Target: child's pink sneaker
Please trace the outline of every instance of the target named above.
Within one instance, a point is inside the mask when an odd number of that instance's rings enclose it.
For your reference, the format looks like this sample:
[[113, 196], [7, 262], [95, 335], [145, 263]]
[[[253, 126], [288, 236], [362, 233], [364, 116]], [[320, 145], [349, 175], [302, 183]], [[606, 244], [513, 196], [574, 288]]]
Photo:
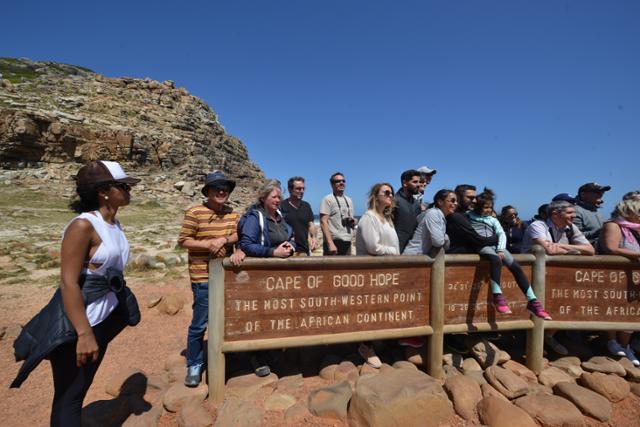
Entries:
[[532, 300], [527, 303], [527, 309], [536, 316], [545, 320], [550, 320], [552, 319], [550, 315], [545, 311], [541, 303], [536, 299]]
[[509, 307], [505, 299], [502, 294], [494, 294], [493, 297], [493, 303], [495, 308], [498, 313], [505, 314], [512, 314], [512, 312]]

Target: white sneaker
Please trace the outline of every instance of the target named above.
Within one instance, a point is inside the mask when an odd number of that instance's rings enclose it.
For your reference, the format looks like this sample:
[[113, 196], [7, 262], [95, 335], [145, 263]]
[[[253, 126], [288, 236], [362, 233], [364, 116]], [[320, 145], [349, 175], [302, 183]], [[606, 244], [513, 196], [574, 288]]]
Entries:
[[376, 369], [378, 369], [382, 366], [382, 362], [376, 354], [373, 348], [363, 343], [361, 343], [358, 349], [359, 354], [360, 354], [367, 364]]
[[545, 335], [544, 340], [545, 345], [546, 345], [552, 349], [553, 351], [559, 355], [563, 356], [567, 356], [569, 353], [566, 347], [557, 341], [553, 336], [549, 335]]
[[611, 354], [615, 356], [624, 357], [626, 356], [626, 352], [624, 347], [615, 340], [610, 340], [607, 342], [607, 346], [608, 350]]
[[637, 367], [640, 366], [640, 361], [636, 356], [633, 350], [630, 346], [628, 346], [623, 350], [625, 351], [625, 355], [633, 364], [633, 365]]

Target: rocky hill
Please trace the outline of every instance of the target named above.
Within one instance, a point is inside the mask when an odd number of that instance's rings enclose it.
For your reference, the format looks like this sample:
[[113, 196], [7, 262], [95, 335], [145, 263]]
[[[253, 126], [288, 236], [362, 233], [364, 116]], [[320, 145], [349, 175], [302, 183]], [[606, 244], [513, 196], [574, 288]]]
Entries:
[[[247, 203], [256, 187], [264, 177], [262, 172], [249, 158], [247, 150], [241, 141], [226, 133], [215, 112], [202, 100], [192, 95], [184, 88], [176, 88], [172, 81], [159, 82], [149, 79], [109, 78], [82, 67], [52, 62], [38, 62], [25, 59], [0, 58], [0, 168], [7, 170], [22, 170], [22, 174], [4, 174], [9, 178], [20, 180], [26, 177], [45, 178], [58, 178], [76, 171], [80, 164], [93, 159], [107, 159], [120, 161], [136, 175], [150, 177], [142, 182], [167, 192], [179, 190], [181, 196], [198, 198], [197, 187], [205, 172], [217, 169], [223, 170], [238, 181], [238, 191], [234, 194], [235, 204], [242, 205]], [[39, 169], [35, 175], [27, 173], [33, 168]]]

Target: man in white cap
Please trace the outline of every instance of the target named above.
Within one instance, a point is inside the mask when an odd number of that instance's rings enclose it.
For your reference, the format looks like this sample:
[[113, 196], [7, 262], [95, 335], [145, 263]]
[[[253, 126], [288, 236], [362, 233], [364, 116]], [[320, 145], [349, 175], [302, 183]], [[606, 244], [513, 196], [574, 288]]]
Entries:
[[422, 166], [416, 170], [420, 173], [420, 179], [419, 183], [418, 192], [415, 197], [420, 201], [421, 205], [422, 211], [426, 210], [427, 206], [423, 201], [424, 197], [424, 192], [427, 185], [431, 182], [432, 178], [438, 171], [430, 168], [426, 166]]

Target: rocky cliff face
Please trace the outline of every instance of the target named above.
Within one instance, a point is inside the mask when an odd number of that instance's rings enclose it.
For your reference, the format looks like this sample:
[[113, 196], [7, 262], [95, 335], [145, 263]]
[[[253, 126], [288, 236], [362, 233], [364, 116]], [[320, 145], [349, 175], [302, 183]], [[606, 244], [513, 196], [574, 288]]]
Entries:
[[214, 111], [204, 102], [183, 88], [176, 88], [172, 81], [159, 82], [150, 79], [108, 78], [85, 68], [50, 62], [37, 62], [24, 59], [0, 58], [0, 167], [8, 169], [51, 166], [72, 162], [79, 164], [94, 159], [116, 160], [125, 163], [126, 168], [145, 174], [166, 176], [169, 181], [183, 180], [196, 185], [206, 172], [218, 169], [224, 171], [237, 180], [244, 193], [249, 194], [264, 177], [262, 172], [249, 158], [247, 150], [240, 140], [227, 134]]

